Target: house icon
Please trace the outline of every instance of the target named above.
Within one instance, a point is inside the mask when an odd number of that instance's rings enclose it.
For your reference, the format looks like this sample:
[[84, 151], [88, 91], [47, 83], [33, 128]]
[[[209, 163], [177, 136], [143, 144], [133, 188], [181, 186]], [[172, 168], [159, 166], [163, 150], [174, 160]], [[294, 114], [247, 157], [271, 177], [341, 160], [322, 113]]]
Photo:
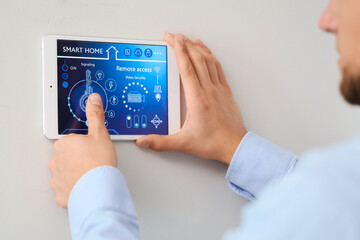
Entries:
[[114, 46], [111, 46], [110, 48], [106, 50], [106, 51], [108, 55], [108, 59], [117, 59], [117, 55], [118, 51]]

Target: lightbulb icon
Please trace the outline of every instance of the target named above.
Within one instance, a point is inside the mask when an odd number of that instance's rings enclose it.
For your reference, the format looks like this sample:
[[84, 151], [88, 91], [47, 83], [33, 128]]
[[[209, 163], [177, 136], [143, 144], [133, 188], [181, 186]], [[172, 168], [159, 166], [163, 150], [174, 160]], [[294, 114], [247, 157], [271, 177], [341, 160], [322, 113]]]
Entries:
[[96, 70], [95, 76], [97, 80], [102, 80], [104, 78], [104, 74], [103, 71], [99, 70], [97, 72]]

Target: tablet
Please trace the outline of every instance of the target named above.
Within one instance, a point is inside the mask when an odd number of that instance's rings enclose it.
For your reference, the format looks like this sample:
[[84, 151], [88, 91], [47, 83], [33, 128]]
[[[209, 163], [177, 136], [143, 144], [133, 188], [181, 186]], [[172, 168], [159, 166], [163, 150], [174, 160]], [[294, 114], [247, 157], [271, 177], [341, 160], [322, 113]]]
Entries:
[[129, 140], [136, 139], [144, 135], [153, 134], [167, 135], [176, 133], [180, 128], [180, 80], [173, 49], [162, 41], [156, 41], [83, 37], [52, 35], [48, 35], [43, 38], [43, 121], [44, 134], [51, 139], [57, 139], [70, 133], [87, 134], [88, 129], [85, 111], [88, 97], [91, 93], [97, 93], [101, 96], [104, 108], [105, 118], [105, 124], [113, 140]]

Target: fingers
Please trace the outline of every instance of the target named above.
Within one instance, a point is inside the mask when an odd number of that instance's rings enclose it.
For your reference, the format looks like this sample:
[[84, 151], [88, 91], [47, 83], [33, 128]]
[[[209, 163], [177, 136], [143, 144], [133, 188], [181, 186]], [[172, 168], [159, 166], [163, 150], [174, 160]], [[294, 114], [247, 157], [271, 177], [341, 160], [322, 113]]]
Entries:
[[64, 193], [64, 189], [62, 189], [58, 183], [58, 182], [53, 176], [50, 181], [50, 184], [53, 189], [54, 189], [55, 193], [55, 201], [57, 205], [61, 207], [66, 209], [68, 205], [68, 200], [62, 197], [62, 196], [67, 195]]
[[[216, 58], [212, 55], [210, 50], [206, 49], [203, 48], [197, 45], [195, 45], [195, 46], [199, 52], [200, 52], [204, 55], [211, 82], [215, 85], [219, 85], [220, 83], [220, 82], [216, 65]], [[200, 41], [199, 39], [198, 41]]]
[[210, 86], [211, 82], [209, 71], [206, 61], [206, 58], [202, 51], [199, 51], [199, 47], [198, 49], [190, 40], [186, 39], [185, 38], [184, 42], [191, 61], [195, 69], [198, 80], [200, 84], [203, 89], [207, 89]]
[[58, 173], [56, 165], [56, 162], [55, 158], [51, 159], [48, 164], [49, 168], [53, 176], [52, 177], [50, 181], [50, 184], [53, 189], [54, 189], [55, 193], [55, 200], [56, 202], [60, 207], [67, 208], [67, 201], [59, 196], [63, 196], [63, 194], [60, 194], [59, 191], [61, 192], [64, 189], [61, 189], [56, 179], [55, 175], [59, 174]]
[[[170, 46], [174, 47], [176, 43], [177, 39], [181, 39], [185, 46], [186, 52], [190, 61], [195, 71], [195, 75], [196, 75], [199, 82], [200, 87], [204, 88], [208, 87], [210, 79], [210, 75], [208, 74], [212, 72], [213, 71], [209, 71], [206, 61], [206, 56], [203, 54], [209, 55], [194, 44], [182, 34], [177, 34], [176, 37], [172, 34], [170, 33], [166, 33], [164, 39], [168, 42]], [[182, 77], [182, 81], [187, 80]], [[179, 58], [178, 54], [177, 57]], [[181, 75], [181, 70], [180, 73]]]
[[[185, 44], [188, 55], [195, 70], [196, 75], [200, 85], [203, 88], [209, 87], [209, 80], [216, 85], [221, 82], [220, 77], [224, 81], [226, 81], [225, 77], [221, 68], [221, 64], [217, 64], [218, 60], [214, 57], [210, 49], [199, 39], [194, 43], [181, 34], [175, 36], [170, 33], [165, 33], [164, 39], [167, 41], [170, 46], [175, 46], [176, 40], [179, 36], [182, 38]], [[180, 57], [177, 55], [178, 59]]]
[[99, 94], [95, 93], [94, 93], [89, 96], [86, 106], [86, 112], [88, 128], [88, 134], [89, 136], [102, 137], [109, 137], [109, 134], [107, 129], [105, 125], [105, 119], [103, 107], [102, 100]]
[[[228, 82], [227, 81], [221, 65], [219, 61], [214, 57], [210, 49], [199, 39], [197, 41], [196, 39], [196, 44], [202, 49], [212, 56], [212, 61], [211, 65], [215, 65], [216, 66], [217, 78], [219, 80], [220, 84], [222, 84], [226, 86], [228, 86]], [[214, 79], [216, 78], [212, 78], [212, 80]]]
[[194, 42], [209, 54], [212, 54], [211, 50], [199, 39], [198, 39]]
[[156, 151], [160, 152], [165, 151], [174, 151], [178, 152], [180, 151], [184, 151], [182, 142], [184, 142], [179, 136], [178, 134], [166, 136], [167, 135], [159, 135], [151, 134], [153, 135], [148, 135], [137, 140], [136, 143], [137, 146], [143, 148], [149, 148]]
[[174, 50], [176, 55], [177, 61], [178, 66], [181, 77], [181, 79], [184, 89], [186, 97], [189, 94], [193, 95], [193, 96], [198, 94], [201, 90], [199, 82], [193, 65], [189, 57], [186, 46], [185, 47], [183, 35], [178, 35], [175, 37], [173, 37]]
[[164, 36], [164, 39], [170, 46], [174, 48], [175, 42], [175, 36], [173, 34], [166, 32]]
[[[177, 58], [181, 76], [184, 87], [185, 93], [188, 92], [186, 87], [188, 80], [181, 69], [180, 70], [180, 65], [183, 61], [180, 62], [179, 60], [183, 60], [184, 55], [185, 55], [188, 60], [186, 68], [191, 68], [191, 72], [198, 78], [194, 79], [199, 82], [199, 88], [205, 89], [209, 87], [209, 83], [211, 78], [211, 73], [217, 79], [216, 66], [215, 68], [213, 63], [213, 65], [208, 64], [214, 69], [208, 69], [207, 60], [209, 54], [197, 46], [183, 35], [181, 34], [174, 35], [170, 33], [165, 33], [164, 39], [167, 41], [169, 45], [174, 47]], [[184, 44], [184, 52], [183, 56], [176, 51], [176, 43], [179, 41]]]
[[53, 172], [55, 169], [55, 165], [54, 167], [55, 163], [55, 161], [56, 160], [52, 159], [48, 162], [48, 166], [51, 172]]
[[[215, 85], [221, 85], [229, 87], [228, 83], [220, 63], [214, 56], [211, 51], [202, 41], [198, 39], [194, 43], [187, 39], [184, 35], [180, 34], [174, 35], [170, 33], [166, 33], [164, 38], [169, 44], [169, 45], [174, 47], [182, 80], [184, 86], [185, 94], [196, 85], [200, 86], [195, 90], [208, 89], [212, 89], [211, 84], [210, 86], [209, 81]], [[188, 77], [189, 75], [193, 76], [191, 80]], [[198, 84], [194, 83], [195, 80], [197, 80]], [[190, 72], [190, 74], [185, 74], [186, 72]], [[178, 43], [185, 43], [181, 46], [182, 45]], [[192, 82], [188, 81], [192, 80]], [[195, 79], [194, 74], [196, 77]]]

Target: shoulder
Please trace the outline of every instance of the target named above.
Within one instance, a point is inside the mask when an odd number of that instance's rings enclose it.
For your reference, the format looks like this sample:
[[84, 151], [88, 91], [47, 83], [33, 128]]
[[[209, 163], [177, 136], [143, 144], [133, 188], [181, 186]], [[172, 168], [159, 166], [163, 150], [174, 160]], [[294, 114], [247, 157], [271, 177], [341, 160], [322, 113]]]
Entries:
[[332, 170], [336, 171], [348, 169], [353, 169], [360, 172], [360, 136], [335, 144], [325, 148], [318, 148], [312, 149], [304, 153], [301, 157], [298, 165], [296, 171], [305, 171], [316, 172], [320, 170], [320, 168], [322, 172], [328, 172]]

